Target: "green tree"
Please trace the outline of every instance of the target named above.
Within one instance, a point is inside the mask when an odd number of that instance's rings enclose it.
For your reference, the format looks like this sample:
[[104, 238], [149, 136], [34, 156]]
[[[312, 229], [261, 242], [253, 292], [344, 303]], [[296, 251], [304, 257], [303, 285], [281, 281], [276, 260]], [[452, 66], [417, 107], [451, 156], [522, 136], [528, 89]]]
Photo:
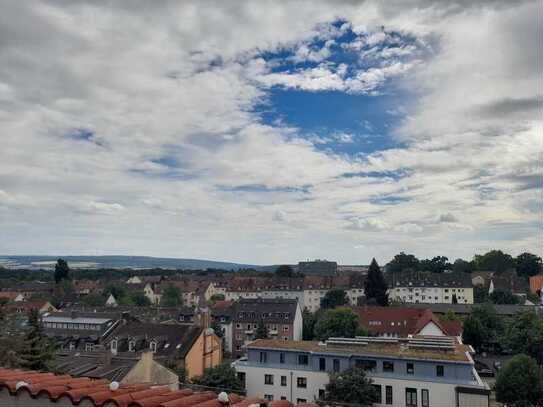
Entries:
[[378, 396], [376, 390], [373, 386], [371, 380], [367, 378], [363, 369], [357, 368], [352, 368], [340, 373], [330, 374], [330, 378], [329, 382], [326, 386], [326, 401], [330, 401], [341, 404], [342, 403], [356, 404], [362, 406], [371, 406], [378, 401]]
[[28, 324], [30, 329], [24, 339], [20, 356], [22, 361], [21, 364], [25, 369], [40, 371], [51, 371], [53, 367], [54, 355], [54, 348], [51, 342], [44, 334], [40, 323], [38, 311], [34, 309], [28, 313]]
[[477, 270], [484, 271], [493, 271], [499, 273], [506, 271], [515, 267], [515, 262], [511, 255], [505, 253], [500, 250], [492, 250], [482, 255], [475, 255], [474, 260], [474, 264]]
[[469, 262], [460, 258], [459, 258], [454, 261], [452, 268], [453, 272], [457, 273], [462, 272], [466, 273], [470, 273], [474, 271], [474, 266], [472, 262]]
[[365, 291], [366, 300], [368, 304], [376, 304], [382, 306], [388, 306], [388, 293], [387, 295], [388, 286], [386, 282], [383, 274], [375, 258], [373, 258], [369, 268], [367, 277], [364, 285]]
[[291, 266], [289, 265], [281, 265], [276, 269], [275, 274], [278, 277], [292, 277], [294, 276], [294, 272]]
[[331, 309], [340, 306], [346, 305], [348, 302], [347, 295], [345, 291], [341, 289], [333, 289], [329, 290], [321, 300], [320, 306], [324, 309]]
[[354, 337], [357, 333], [359, 327], [357, 315], [350, 308], [337, 308], [324, 311], [315, 324], [314, 333], [316, 339], [321, 340], [325, 340], [331, 337]]
[[63, 280], [68, 280], [71, 278], [70, 275], [70, 270], [67, 262], [63, 259], [59, 258], [55, 266], [54, 278], [56, 283], [58, 284], [59, 283]]
[[238, 378], [235, 369], [226, 363], [212, 368], [205, 369], [203, 375], [193, 378], [192, 382], [197, 385], [209, 387], [216, 391], [221, 390], [229, 391], [234, 390], [240, 391], [243, 387], [241, 382]]
[[226, 295], [218, 293], [220, 294], [213, 294], [210, 298], [210, 302], [213, 303], [217, 302], [218, 301], [223, 301], [225, 300], [225, 296]]
[[111, 293], [114, 296], [117, 301], [119, 301], [123, 298], [127, 296], [127, 292], [125, 288], [122, 285], [112, 284], [108, 286], [107, 286], [104, 291], [104, 295], [107, 299]]
[[257, 324], [257, 328], [255, 332], [255, 339], [267, 339], [269, 336], [268, 328], [266, 326], [263, 320], [261, 318]]
[[536, 255], [526, 252], [517, 256], [515, 260], [517, 273], [519, 276], [523, 276], [528, 277], [536, 275], [543, 271], [543, 267], [542, 258]]
[[464, 342], [473, 346], [477, 351], [481, 350], [483, 346], [489, 346], [497, 343], [500, 336], [503, 332], [503, 326], [501, 321], [497, 315], [494, 307], [490, 304], [482, 304], [482, 305], [472, 307], [472, 314], [464, 321], [462, 338]]
[[224, 331], [219, 322], [217, 321], [219, 320], [214, 319], [210, 326], [214, 331], [216, 335], [220, 338], [223, 338], [224, 336]]
[[387, 270], [394, 273], [403, 271], [408, 270], [418, 270], [420, 261], [414, 255], [408, 254], [403, 253], [405, 252], [400, 252], [399, 254], [395, 255], [393, 259], [387, 264]]
[[149, 299], [141, 292], [134, 292], [130, 294], [130, 302], [139, 307], [146, 307], [151, 305], [151, 303]]
[[537, 365], [536, 361], [525, 354], [520, 354], [513, 357], [498, 374], [495, 385], [496, 397], [497, 400], [512, 407], [539, 407], [543, 406], [543, 373], [541, 367]]
[[87, 306], [92, 307], [100, 307], [105, 305], [106, 300], [102, 295], [94, 293], [90, 293], [82, 298], [82, 302]]
[[168, 307], [174, 307], [178, 306], [182, 304], [182, 297], [179, 288], [171, 284], [168, 284], [163, 291], [161, 301], [161, 305]]
[[303, 331], [302, 336], [303, 336], [302, 340], [313, 340], [314, 338], [314, 331], [315, 325], [317, 320], [316, 315], [305, 309], [303, 312]]
[[435, 273], [442, 273], [446, 270], [452, 269], [452, 265], [448, 262], [448, 258], [444, 256], [437, 256], [431, 259], [427, 259], [420, 261], [419, 266], [419, 270], [424, 271]]
[[502, 289], [496, 289], [489, 295], [489, 299], [495, 304], [518, 304], [522, 301], [518, 296], [514, 295], [511, 291]]
[[474, 294], [474, 302], [477, 304], [484, 303], [488, 301], [488, 289], [484, 287], [476, 286], [473, 288]]
[[440, 319], [440, 320], [445, 321], [458, 321], [460, 320], [453, 310], [451, 310], [449, 309]]
[[505, 344], [515, 353], [524, 353], [536, 359], [539, 364], [543, 364], [543, 321], [535, 312], [524, 312], [516, 315], [507, 327], [505, 332], [504, 339]]

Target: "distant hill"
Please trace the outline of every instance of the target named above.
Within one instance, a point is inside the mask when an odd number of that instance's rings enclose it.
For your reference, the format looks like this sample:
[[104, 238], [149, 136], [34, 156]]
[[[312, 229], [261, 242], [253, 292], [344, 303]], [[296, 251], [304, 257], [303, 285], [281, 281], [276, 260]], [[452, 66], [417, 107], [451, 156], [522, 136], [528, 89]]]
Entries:
[[257, 270], [274, 269], [274, 266], [263, 266], [197, 259], [171, 258], [166, 258], [142, 256], [121, 256], [119, 255], [107, 256], [4, 256], [0, 255], [0, 265], [9, 268], [21, 268], [44, 269], [53, 268], [57, 258], [61, 257], [67, 261], [71, 268], [122, 268], [145, 269], [152, 268], [175, 269], [192, 269], [196, 270], [201, 269], [213, 268], [229, 270], [236, 270], [244, 268], [253, 268]]

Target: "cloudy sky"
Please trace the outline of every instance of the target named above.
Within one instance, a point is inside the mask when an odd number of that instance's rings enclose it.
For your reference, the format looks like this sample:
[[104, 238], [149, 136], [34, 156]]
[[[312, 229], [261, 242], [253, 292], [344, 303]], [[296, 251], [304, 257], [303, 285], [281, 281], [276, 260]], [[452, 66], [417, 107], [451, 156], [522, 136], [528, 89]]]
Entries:
[[129, 254], [216, 259], [263, 264], [324, 257], [346, 263], [367, 263], [374, 256], [383, 263], [401, 250], [425, 257], [443, 254], [452, 259], [498, 247], [513, 254], [529, 250], [543, 255], [543, 1], [433, 1], [426, 0], [330, 1], [36, 1], [6, 0], [0, 14], [0, 254]]

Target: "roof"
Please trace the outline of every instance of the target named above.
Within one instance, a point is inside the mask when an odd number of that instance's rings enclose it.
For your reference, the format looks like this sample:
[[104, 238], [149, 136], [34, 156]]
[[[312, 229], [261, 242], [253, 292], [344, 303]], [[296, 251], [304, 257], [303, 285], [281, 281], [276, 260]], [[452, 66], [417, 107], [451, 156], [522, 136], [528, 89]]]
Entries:
[[365, 346], [345, 344], [339, 345], [333, 345], [316, 341], [302, 341], [267, 339], [259, 339], [247, 344], [247, 349], [270, 349], [299, 351], [320, 354], [330, 353], [347, 356], [368, 356], [413, 359], [434, 360], [464, 363], [473, 363], [469, 353], [471, 350], [469, 346], [454, 341], [454, 350], [450, 351], [446, 351], [434, 349], [422, 349], [412, 348], [403, 344], [401, 339], [396, 342], [387, 343], [385, 342], [368, 342]]
[[[44, 373], [0, 368], [0, 393], [6, 388], [8, 394], [14, 398], [27, 395], [34, 399], [48, 400], [64, 406], [69, 405], [76, 406], [80, 405], [100, 407], [107, 405], [115, 405], [119, 407], [225, 407], [226, 403], [219, 401], [222, 395], [211, 391], [197, 392], [187, 388], [176, 390], [172, 390], [165, 386], [153, 386], [144, 383], [138, 384], [121, 384], [104, 379], [94, 380], [88, 377], [75, 378], [69, 375], [55, 375], [51, 373]], [[278, 400], [270, 402], [256, 397], [245, 398], [235, 393], [229, 393], [227, 397], [229, 407], [248, 407], [252, 405], [267, 405], [271, 407], [295, 407], [292, 403], [285, 400]], [[297, 407], [313, 407], [313, 404], [300, 403]]]
[[293, 322], [299, 305], [297, 299], [266, 299], [258, 298], [256, 299], [241, 299], [235, 302], [233, 306], [232, 317], [234, 320], [245, 321], [259, 321], [263, 319], [269, 322], [289, 323]]
[[473, 285], [470, 274], [461, 272], [455, 273], [451, 273], [411, 272], [404, 271], [400, 273], [387, 273], [386, 276], [387, 282], [391, 288], [396, 287], [472, 287]]
[[[68, 375], [55, 375], [51, 373], [41, 373], [34, 371], [13, 370], [0, 368], [0, 391], [5, 388], [13, 398], [26, 394], [33, 398], [48, 399], [52, 402], [58, 402], [63, 405], [77, 405], [82, 404], [94, 406], [115, 405], [122, 407], [220, 407], [225, 405], [219, 401], [216, 393], [210, 391], [202, 392], [195, 392], [189, 389], [171, 390], [166, 386], [153, 387], [148, 384], [136, 384], [130, 385], [111, 383], [107, 380], [94, 380], [87, 377], [78, 378]], [[257, 399], [249, 399], [243, 400], [242, 396], [232, 393], [227, 396], [231, 407], [246, 407], [250, 404], [261, 401]]]
[[[409, 305], [410, 308], [429, 308], [435, 313], [440, 314], [444, 314], [451, 311], [457, 314], [471, 314], [472, 308], [483, 305], [484, 304], [442, 304], [444, 303], [434, 304], [429, 303], [419, 304], [414, 303]], [[537, 313], [541, 312], [539, 307], [531, 305], [519, 305], [497, 304], [492, 304], [497, 314], [503, 316], [510, 316], [520, 312], [532, 311]]]
[[372, 333], [381, 334], [390, 334], [405, 337], [409, 335], [415, 335], [421, 332], [423, 328], [432, 322], [447, 336], [458, 336], [458, 331], [461, 330], [461, 325], [454, 324], [444, 324], [435, 316], [431, 310], [405, 307], [392, 307], [364, 306], [362, 307], [352, 307], [353, 311], [358, 315], [360, 323]]
[[174, 354], [181, 357], [186, 355], [202, 332], [203, 328], [195, 325], [169, 324], [139, 323], [134, 322], [119, 326], [106, 340], [106, 345], [114, 339], [121, 340], [136, 340], [136, 353], [139, 348], [147, 350], [150, 342], [155, 341], [157, 345], [156, 357]]

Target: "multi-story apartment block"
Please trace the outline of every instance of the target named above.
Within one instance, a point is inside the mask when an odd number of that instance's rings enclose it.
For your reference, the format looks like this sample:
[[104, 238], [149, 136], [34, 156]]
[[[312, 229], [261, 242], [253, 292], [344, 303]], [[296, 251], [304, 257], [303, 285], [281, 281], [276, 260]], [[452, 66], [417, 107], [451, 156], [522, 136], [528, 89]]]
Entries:
[[421, 303], [474, 304], [473, 285], [469, 274], [463, 273], [389, 273], [388, 277], [389, 287], [389, 299], [393, 301], [408, 303]]
[[232, 357], [239, 358], [246, 352], [245, 345], [255, 339], [255, 335], [259, 322], [263, 321], [267, 328], [270, 337], [282, 341], [296, 340], [301, 340], [303, 325], [301, 308], [297, 300], [290, 299], [241, 299], [234, 304], [231, 309], [232, 323], [232, 339], [230, 342], [232, 345]]
[[451, 338], [420, 337], [408, 339], [360, 338], [331, 338], [325, 342], [303, 341], [257, 340], [247, 345], [247, 358], [232, 363], [238, 374], [245, 383], [248, 397], [257, 396], [272, 400], [284, 399], [297, 403], [310, 402], [316, 400], [326, 401], [326, 386], [329, 382], [330, 374], [342, 372], [355, 366], [365, 370], [380, 397], [375, 406], [410, 407], [466, 407], [471, 406], [488, 407], [490, 390], [480, 378], [475, 370], [470, 347], [462, 344]]
[[337, 262], [316, 259], [318, 260], [310, 261], [299, 262], [297, 268], [299, 272], [305, 275], [333, 276], [337, 274], [338, 266]]

